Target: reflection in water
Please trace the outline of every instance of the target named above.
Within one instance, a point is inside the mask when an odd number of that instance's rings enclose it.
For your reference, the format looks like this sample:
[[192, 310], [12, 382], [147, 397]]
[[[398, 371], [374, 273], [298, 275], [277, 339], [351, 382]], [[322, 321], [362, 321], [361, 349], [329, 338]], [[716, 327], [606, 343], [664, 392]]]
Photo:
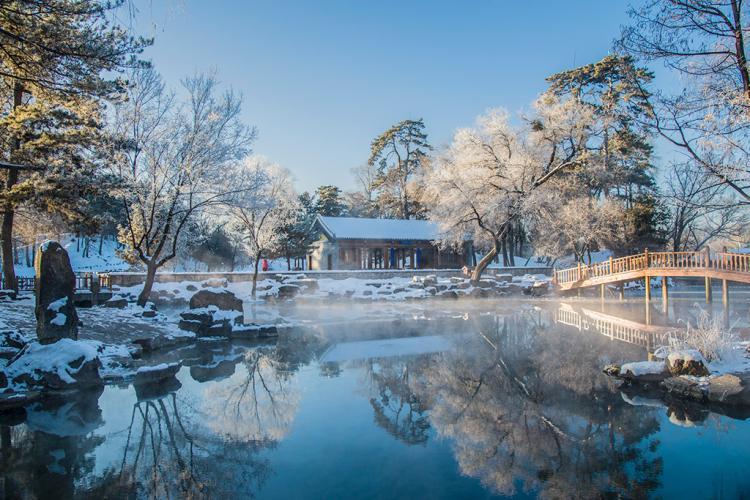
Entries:
[[[354, 492], [375, 494], [374, 488], [393, 488], [381, 494], [395, 496], [421, 477], [430, 483], [418, 485], [426, 496], [472, 491], [476, 496], [527, 494], [544, 497], [603, 496], [645, 497], [675, 488], [675, 479], [667, 474], [669, 429], [723, 419], [705, 408], [670, 404], [619, 388], [600, 371], [607, 363], [639, 360], [667, 329], [632, 318], [623, 321], [615, 311], [550, 303], [544, 308], [513, 304], [506, 310], [472, 309], [445, 322], [427, 312], [415, 320], [307, 329], [265, 346], [204, 342], [178, 351], [184, 366], [177, 378], [158, 385], [105, 389], [105, 393], [80, 393], [76, 399], [49, 400], [0, 416], [2, 497], [197, 497], [300, 496], [326, 496], [333, 484], [343, 483]], [[748, 432], [720, 422], [724, 433]], [[392, 465], [403, 482], [394, 482], [387, 468]], [[702, 445], [705, 438], [695, 433], [686, 436]], [[389, 465], [377, 453], [388, 448]], [[418, 467], [435, 467], [420, 476]]]
[[519, 487], [549, 497], [568, 496], [572, 493], [585, 497], [600, 493], [642, 497], [658, 486], [662, 460], [654, 453], [659, 443], [648, 439], [659, 427], [654, 416], [627, 412], [618, 393], [597, 372], [605, 353], [595, 342], [577, 342], [548, 329], [534, 311], [520, 315], [500, 318], [482, 318], [477, 327], [482, 335], [473, 342], [486, 345], [457, 346], [457, 350], [446, 354], [424, 374], [425, 390], [434, 394], [436, 402], [431, 415], [432, 422], [440, 434], [453, 440], [457, 460], [463, 473], [479, 478], [487, 487], [500, 494], [512, 495]]
[[374, 413], [375, 422], [395, 438], [409, 445], [427, 443], [430, 425], [427, 410], [429, 395], [417, 395], [412, 388], [413, 382], [411, 372], [421, 373], [429, 363], [429, 357], [420, 356], [407, 361], [402, 359], [392, 359], [370, 360], [366, 367], [375, 395], [369, 399]]
[[231, 441], [262, 443], [278, 441], [285, 436], [296, 413], [299, 397], [293, 374], [284, 360], [278, 358], [276, 349], [260, 348], [247, 352], [242, 362], [245, 368], [241, 376], [233, 378], [230, 382], [209, 387], [204, 391], [203, 410], [208, 418], [208, 425], [213, 431]]

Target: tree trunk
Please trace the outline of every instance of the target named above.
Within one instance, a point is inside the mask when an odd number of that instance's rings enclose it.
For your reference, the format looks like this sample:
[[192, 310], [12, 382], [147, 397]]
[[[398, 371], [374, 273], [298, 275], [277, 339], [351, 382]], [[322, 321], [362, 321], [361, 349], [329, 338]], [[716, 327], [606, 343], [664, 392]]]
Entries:
[[103, 246], [104, 234], [100, 235], [98, 251], [98, 253], [101, 257], [102, 254]]
[[509, 261], [508, 257], [506, 241], [507, 237], [503, 237], [502, 241], [501, 242], [503, 261], [503, 267], [509, 267]]
[[259, 265], [261, 256], [261, 252], [258, 252], [255, 257], [253, 277], [252, 280], [252, 286], [251, 295], [254, 299], [256, 297], [257, 281], [259, 270]]
[[[12, 238], [15, 208], [12, 202], [7, 201], [3, 209], [2, 225], [0, 227], [0, 250], [2, 253], [2, 261], [3, 275], [6, 289], [11, 289], [17, 292], [18, 290], [13, 262], [12, 249]], [[8, 169], [5, 188], [7, 193], [17, 183], [19, 174], [17, 169]], [[13, 110], [22, 104], [23, 87], [18, 82], [14, 85], [13, 96]], [[13, 140], [10, 153], [11, 161], [14, 159], [14, 152], [20, 148], [20, 140], [17, 138]]]
[[137, 300], [137, 304], [143, 308], [148, 300], [150, 294], [155, 280], [155, 276], [157, 269], [156, 265], [149, 263], [147, 266], [146, 278], [143, 289], [139, 295]]
[[498, 249], [500, 246], [500, 242], [495, 239], [494, 246], [479, 262], [473, 271], [471, 277], [471, 283], [477, 283], [481, 277], [482, 274], [487, 267], [493, 260], [498, 253]]
[[515, 248], [515, 233], [512, 226], [509, 229], [508, 235], [506, 237], [508, 241], [508, 245], [509, 255], [508, 254], [509, 262], [511, 267], [515, 267], [515, 257], [514, 252]]
[[286, 257], [287, 263], [288, 271], [291, 271], [291, 259], [289, 255], [287, 255], [287, 259]]

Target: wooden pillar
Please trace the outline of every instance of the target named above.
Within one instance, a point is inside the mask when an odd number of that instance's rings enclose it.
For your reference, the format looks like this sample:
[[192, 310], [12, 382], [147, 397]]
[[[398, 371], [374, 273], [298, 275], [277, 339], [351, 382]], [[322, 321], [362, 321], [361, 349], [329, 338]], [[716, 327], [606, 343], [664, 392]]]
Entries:
[[644, 280], [645, 290], [645, 299], [647, 303], [649, 303], [651, 299], [651, 289], [650, 276], [647, 275]]
[[722, 302], [725, 308], [728, 306], [728, 301], [729, 297], [728, 294], [728, 280], [724, 279], [722, 281]]
[[619, 299], [620, 301], [624, 301], [625, 296], [624, 291], [624, 283], [620, 283], [619, 288]]
[[601, 300], [603, 301], [605, 300], [606, 292], [606, 286], [605, 284], [601, 284], [600, 287], [600, 292]]
[[705, 289], [706, 303], [711, 303], [712, 301], [712, 297], [711, 278], [709, 277], [705, 277]]
[[663, 312], [668, 315], [668, 303], [669, 299], [668, 294], [669, 296], [668, 285], [668, 277], [662, 277], [662, 292]]

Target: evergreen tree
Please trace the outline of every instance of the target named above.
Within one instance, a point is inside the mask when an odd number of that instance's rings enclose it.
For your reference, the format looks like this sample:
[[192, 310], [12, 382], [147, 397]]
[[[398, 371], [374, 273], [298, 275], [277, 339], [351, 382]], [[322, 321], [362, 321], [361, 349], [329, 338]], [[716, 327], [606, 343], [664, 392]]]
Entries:
[[378, 203], [381, 214], [404, 219], [409, 219], [419, 214], [416, 202], [419, 198], [417, 191], [411, 182], [422, 168], [428, 153], [432, 148], [428, 142], [423, 119], [417, 120], [404, 120], [394, 125], [380, 135], [371, 143], [371, 154], [367, 164], [372, 166], [377, 165], [378, 169], [375, 185], [378, 197]]
[[[16, 0], [0, 2], [0, 103], [4, 129], [1, 156], [12, 164], [26, 163], [39, 166], [33, 182], [26, 181], [24, 187], [16, 186], [24, 181], [21, 168], [5, 168], [1, 203], [3, 216], [0, 232], [4, 278], [8, 287], [16, 287], [12, 258], [13, 223], [16, 208], [26, 193], [39, 188], [37, 200], [43, 196], [62, 195], [69, 201], [82, 195], [77, 183], [91, 178], [88, 166], [81, 167], [97, 155], [95, 150], [88, 151], [88, 157], [80, 153], [87, 145], [76, 146], [75, 133], [86, 135], [95, 128], [90, 122], [97, 111], [91, 100], [113, 97], [122, 89], [122, 82], [115, 78], [106, 78], [101, 75], [116, 73], [124, 68], [140, 65], [137, 56], [151, 41], [131, 37], [126, 30], [111, 21], [113, 12], [126, 0]], [[37, 132], [46, 129], [32, 146], [23, 146], [23, 140], [30, 130]], [[54, 201], [55, 209], [69, 210], [73, 205]], [[44, 155], [58, 147], [57, 140], [65, 150], [62, 154]], [[90, 136], [77, 138], [82, 143], [91, 144]], [[80, 151], [70, 157], [70, 149]], [[33, 153], [37, 147], [42, 153]]]
[[342, 193], [339, 187], [329, 185], [318, 186], [315, 195], [315, 210], [317, 214], [324, 216], [330, 216], [335, 217], [342, 216], [345, 212], [346, 206], [342, 198]]

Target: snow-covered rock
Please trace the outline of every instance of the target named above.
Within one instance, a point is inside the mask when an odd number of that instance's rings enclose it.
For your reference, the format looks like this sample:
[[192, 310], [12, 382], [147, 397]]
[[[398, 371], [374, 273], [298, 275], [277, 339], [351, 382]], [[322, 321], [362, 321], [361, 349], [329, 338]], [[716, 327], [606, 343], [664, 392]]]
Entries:
[[96, 348], [89, 343], [76, 341], [71, 339], [62, 339], [52, 344], [41, 344], [37, 342], [29, 343], [11, 362], [6, 368], [6, 373], [13, 385], [23, 388], [55, 389], [91, 387], [101, 385], [102, 381], [99, 371], [101, 365]]
[[191, 297], [189, 303], [190, 309], [199, 309], [214, 305], [217, 309], [229, 311], [229, 310], [242, 311], [242, 300], [238, 299], [233, 292], [225, 290], [218, 292], [205, 289], [197, 292]]
[[694, 349], [683, 350], [670, 352], [667, 357], [667, 365], [669, 370], [672, 375], [687, 375], [701, 377], [708, 376], [710, 373], [707, 367], [705, 360], [699, 351]]

